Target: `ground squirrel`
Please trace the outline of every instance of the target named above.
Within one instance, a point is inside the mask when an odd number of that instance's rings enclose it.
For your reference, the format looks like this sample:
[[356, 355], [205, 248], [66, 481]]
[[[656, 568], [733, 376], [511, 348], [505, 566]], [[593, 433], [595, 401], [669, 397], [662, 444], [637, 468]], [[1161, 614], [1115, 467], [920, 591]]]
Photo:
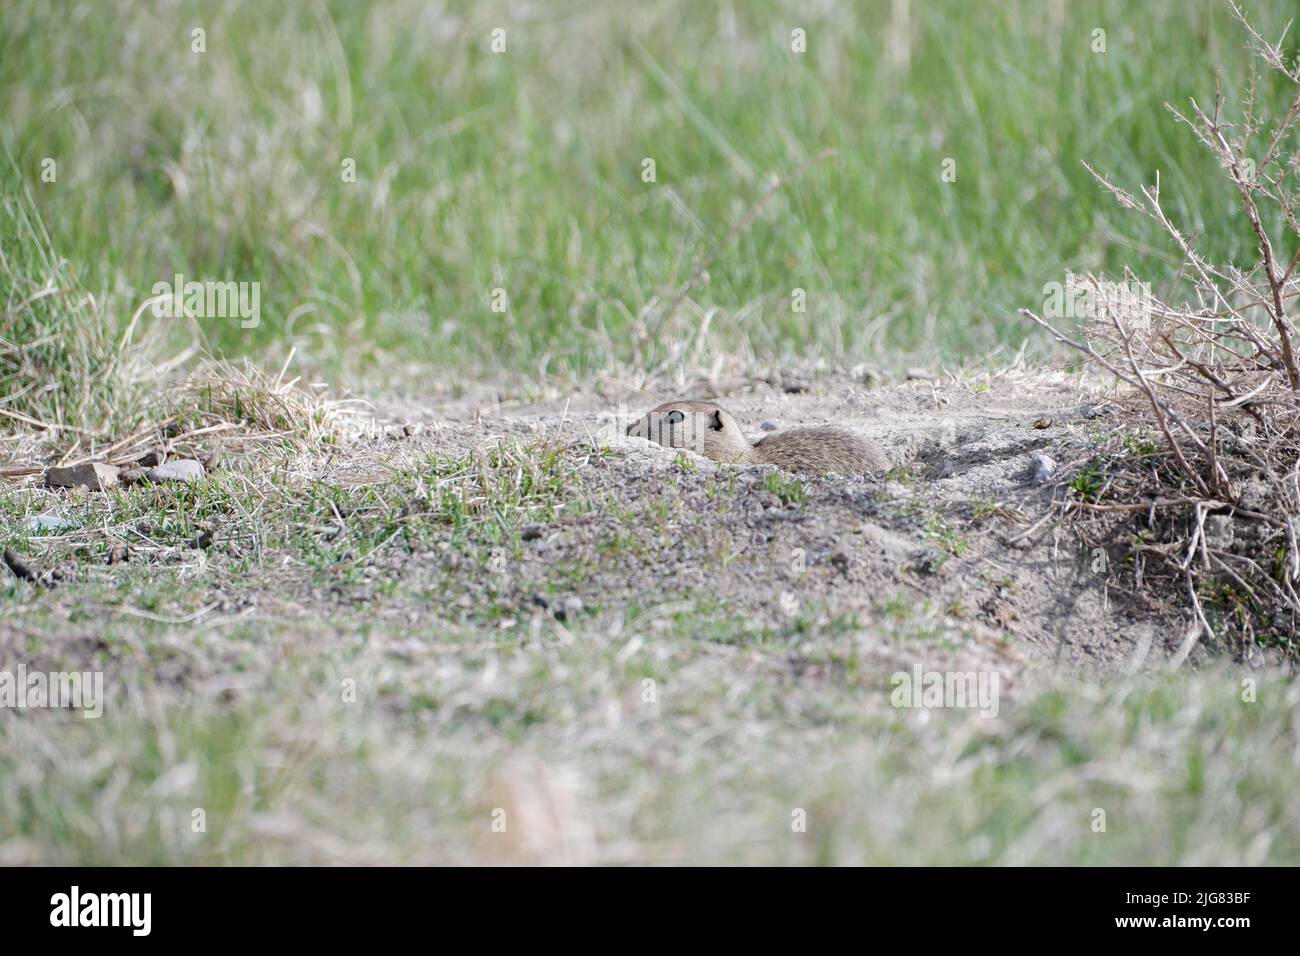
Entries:
[[717, 462], [734, 463], [770, 463], [786, 471], [810, 474], [837, 473], [847, 475], [888, 471], [890, 463], [883, 450], [871, 442], [843, 429], [828, 427], [795, 428], [767, 436], [753, 444], [746, 439], [734, 417], [715, 403], [703, 401], [678, 401], [661, 404], [626, 428], [627, 435], [645, 438], [668, 447], [689, 449]]

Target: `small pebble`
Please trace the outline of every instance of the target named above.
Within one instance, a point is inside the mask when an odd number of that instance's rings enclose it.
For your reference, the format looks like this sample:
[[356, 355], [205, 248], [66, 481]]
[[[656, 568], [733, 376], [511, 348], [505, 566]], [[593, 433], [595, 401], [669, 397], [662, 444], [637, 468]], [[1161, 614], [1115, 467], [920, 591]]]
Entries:
[[106, 464], [96, 462], [64, 467], [49, 467], [44, 474], [48, 487], [82, 487], [94, 490], [102, 490], [115, 486], [118, 482], [119, 468]]
[[1057, 466], [1055, 461], [1049, 456], [1041, 452], [1035, 452], [1032, 456], [1032, 480], [1034, 484], [1042, 484], [1048, 481], [1053, 475]]
[[205, 475], [204, 467], [199, 461], [188, 459], [175, 459], [145, 470], [145, 477], [148, 481], [157, 483], [171, 481], [192, 482], [202, 479]]
[[24, 526], [25, 530], [32, 533], [56, 532], [81, 527], [77, 522], [51, 515], [36, 515], [29, 519]]

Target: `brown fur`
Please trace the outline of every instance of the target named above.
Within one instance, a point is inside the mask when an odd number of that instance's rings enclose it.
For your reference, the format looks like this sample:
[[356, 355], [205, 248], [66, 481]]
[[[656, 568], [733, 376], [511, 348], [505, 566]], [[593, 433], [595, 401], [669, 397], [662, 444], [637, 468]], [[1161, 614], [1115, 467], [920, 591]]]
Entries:
[[733, 463], [768, 463], [790, 472], [813, 474], [832, 472], [848, 475], [887, 471], [891, 464], [884, 452], [875, 444], [852, 433], [835, 427], [796, 428], [765, 437], [752, 444], [744, 437], [736, 420], [716, 403], [701, 401], [677, 401], [663, 404], [653, 409], [626, 429], [627, 434], [649, 439], [667, 447], [689, 449], [718, 462]]

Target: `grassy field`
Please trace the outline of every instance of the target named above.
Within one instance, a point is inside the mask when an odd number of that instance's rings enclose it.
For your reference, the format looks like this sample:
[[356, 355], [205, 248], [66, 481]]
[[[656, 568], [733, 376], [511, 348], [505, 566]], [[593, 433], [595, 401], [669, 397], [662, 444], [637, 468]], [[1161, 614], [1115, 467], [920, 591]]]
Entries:
[[[581, 379], [613, 367], [651, 368], [685, 360], [707, 366], [715, 354], [899, 365], [913, 356], [957, 362], [1021, 343], [1028, 331], [1014, 309], [1041, 301], [1043, 285], [1076, 270], [1132, 266], [1159, 281], [1171, 262], [1140, 223], [1123, 222], [1080, 164], [1084, 159], [1129, 184], [1151, 181], [1159, 168], [1168, 207], [1215, 252], [1249, 253], [1249, 233], [1219, 226], [1231, 201], [1209, 159], [1161, 105], [1212, 96], [1217, 69], [1229, 95], [1247, 74], [1245, 46], [1222, 4], [1206, 2], [936, 2], [648, 4], [358, 3], [100, 5], [20, 0], [6, 4], [0, 37], [1, 135], [33, 193], [55, 248], [99, 299], [101, 319], [119, 330], [160, 279], [260, 281], [261, 325], [209, 320], [195, 330], [210, 349], [227, 354], [283, 355], [287, 341], [324, 368], [367, 367], [383, 378], [396, 361], [437, 368], [537, 370]], [[188, 342], [190, 326], [146, 316], [135, 337]], [[1286, 2], [1254, 4], [1267, 33], [1280, 29]], [[784, 184], [751, 222], [745, 216], [777, 178]], [[807, 290], [807, 313], [791, 311], [792, 289]], [[491, 311], [493, 289], [505, 290], [508, 312]], [[793, 29], [806, 31], [806, 53], [791, 51]], [[43, 160], [55, 160], [57, 182], [41, 181]], [[193, 52], [193, 28], [203, 28], [206, 53]], [[489, 48], [496, 28], [505, 30], [505, 52]], [[676, 309], [679, 294], [699, 269], [705, 272]], [[655, 160], [655, 182], [643, 182], [643, 160]], [[355, 161], [355, 182], [344, 182], [344, 161]]]
[[[816, 515], [848, 513], [952, 565], [1014, 509], [992, 497], [950, 511], [922, 500], [923, 469], [890, 475], [914, 500], [771, 474], [758, 483], [676, 462], [668, 474], [555, 437], [569, 411], [484, 426], [472, 404], [422, 430], [357, 418], [324, 398], [348, 387], [373, 400], [486, 393], [509, 400], [601, 395], [608, 381], [665, 389], [699, 372], [1008, 365], [1026, 340], [1037, 359], [1053, 354], [1016, 313], [1069, 271], [1133, 269], [1159, 286], [1177, 266], [1154, 230], [1118, 211], [1081, 162], [1134, 186], [1160, 175], [1166, 206], [1209, 251], [1234, 261], [1254, 255], [1218, 169], [1161, 104], [1240, 92], [1248, 54], [1223, 5], [1199, 1], [480, 3], [87, 3], [5, 0], [0, 19], [0, 545], [34, 570], [35, 583], [0, 569], [0, 669], [101, 670], [112, 689], [103, 718], [0, 708], [0, 863], [312, 863], [1243, 864], [1300, 862], [1300, 806], [1294, 799], [1298, 689], [1287, 673], [1225, 659], [1099, 673], [1017, 663], [999, 715], [890, 705], [890, 660], [951, 662], [1015, 650], [972, 600], [943, 606], [919, 598], [929, 577], [899, 569], [897, 589], [846, 583], [826, 542], [797, 614], [779, 609], [777, 560], [736, 545], [771, 515], [804, 532]], [[43, 465], [157, 449], [216, 458], [204, 481], [86, 493], [41, 487]], [[260, 319], [156, 317], [144, 304], [174, 277], [260, 284]], [[680, 584], [677, 572], [750, 583], [743, 597]], [[1276, 0], [1252, 11], [1273, 36], [1292, 5]], [[935, 408], [975, 402], [992, 386], [986, 376]]]
[[[599, 467], [541, 441], [497, 455], [451, 458], [419, 450], [363, 479], [352, 464], [318, 479], [319, 458], [279, 452], [186, 489], [138, 488], [54, 503], [72, 529], [29, 539], [16, 529], [54, 494], [26, 488], [0, 492], [3, 543], [66, 577], [49, 591], [8, 580], [0, 588], [0, 660], [46, 671], [102, 670], [108, 689], [102, 718], [84, 719], [78, 712], [0, 712], [0, 861], [111, 864], [333, 863], [1202, 864], [1294, 863], [1300, 859], [1300, 821], [1293, 793], [1299, 688], [1283, 674], [1220, 664], [1107, 678], [1042, 668], [1014, 677], [993, 717], [971, 709], [899, 708], [892, 699], [894, 658], [950, 667], [978, 641], [972, 614], [930, 606], [908, 589], [857, 603], [805, 592], [799, 614], [784, 618], [715, 594], [730, 567], [772, 575], [768, 560], [733, 554], [735, 522], [693, 523], [692, 495], [744, 510], [745, 486], [682, 468], [647, 494], [618, 497], [628, 475], [616, 458]], [[578, 561], [528, 542], [523, 529], [539, 520], [564, 539], [593, 522], [606, 529]], [[689, 555], [711, 584], [695, 590], [678, 586], [663, 551]], [[793, 485], [791, 507], [815, 512], [836, 489]], [[528, 596], [583, 596], [586, 604], [557, 617]], [[109, 565], [104, 556], [118, 544], [131, 547], [130, 562]]]

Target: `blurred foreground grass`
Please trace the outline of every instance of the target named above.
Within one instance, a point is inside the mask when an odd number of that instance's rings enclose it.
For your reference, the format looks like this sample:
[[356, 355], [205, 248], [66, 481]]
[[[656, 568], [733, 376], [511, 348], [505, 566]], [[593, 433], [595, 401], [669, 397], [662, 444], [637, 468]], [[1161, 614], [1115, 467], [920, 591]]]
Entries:
[[[869, 865], [1293, 865], [1300, 860], [1300, 823], [1294, 798], [1297, 686], [1279, 675], [1260, 675], [1249, 696], [1231, 669], [1091, 684], [1063, 679], [1023, 691], [990, 721], [971, 711], [910, 711], [889, 709], [887, 674], [863, 681], [793, 679], [770, 661], [720, 661], [707, 644], [666, 635], [629, 662], [602, 635], [580, 630], [578, 643], [481, 652], [471, 644], [402, 661], [361, 650], [391, 635], [371, 626], [346, 635], [296, 629], [238, 628], [225, 636], [252, 649], [265, 639], [301, 649], [333, 644], [339, 651], [314, 657], [310, 671], [274, 666], [227, 677], [172, 701], [165, 688], [113, 687], [102, 719], [43, 711], [0, 722], [0, 860], [7, 863], [178, 865], [196, 864], [723, 863]], [[175, 629], [151, 627], [148, 640], [162, 646]], [[642, 698], [647, 673], [659, 683], [655, 703]]]

